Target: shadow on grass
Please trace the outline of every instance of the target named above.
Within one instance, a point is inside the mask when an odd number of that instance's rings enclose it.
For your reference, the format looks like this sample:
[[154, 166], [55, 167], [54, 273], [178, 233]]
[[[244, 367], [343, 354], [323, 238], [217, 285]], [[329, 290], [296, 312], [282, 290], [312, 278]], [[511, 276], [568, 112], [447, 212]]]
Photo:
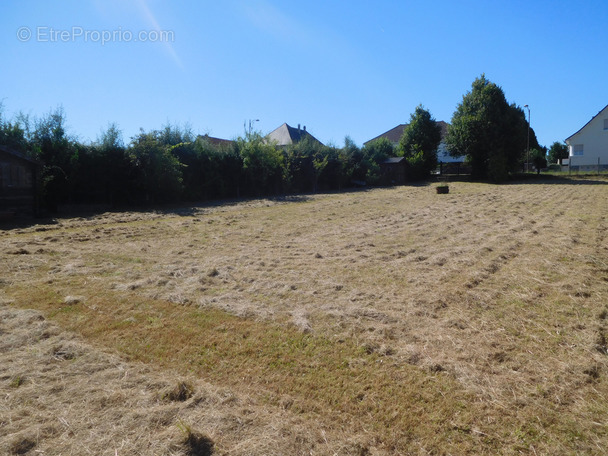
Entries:
[[200, 216], [203, 210], [218, 207], [227, 207], [239, 204], [261, 201], [271, 201], [277, 203], [288, 203], [305, 202], [311, 199], [311, 195], [301, 194], [303, 195], [288, 195], [242, 198], [231, 198], [197, 202], [184, 202], [160, 204], [129, 205], [114, 207], [108, 204], [77, 204], [60, 206], [57, 213], [43, 212], [38, 216], [22, 214], [11, 215], [10, 217], [0, 218], [0, 231], [5, 230], [23, 229], [39, 225], [35, 230], [44, 231], [54, 228], [51, 226], [60, 224], [63, 219], [69, 219], [78, 218], [84, 221], [94, 219], [105, 213], [111, 213], [117, 215], [131, 213], [153, 213], [163, 215], [174, 215], [184, 217]]
[[[0, 219], [0, 231], [29, 228], [38, 225], [36, 231], [44, 231], [55, 228], [51, 226], [60, 224], [62, 219], [79, 218], [83, 220], [91, 220], [105, 213], [111, 212], [118, 215], [122, 213], [154, 213], [162, 215], [173, 215], [185, 217], [190, 217], [201, 215], [201, 211], [208, 208], [227, 207], [240, 204], [266, 200], [278, 203], [297, 203], [309, 201], [315, 196], [348, 193], [364, 193], [380, 188], [413, 187], [413, 188], [428, 187], [437, 183], [448, 184], [456, 182], [473, 182], [495, 184], [489, 181], [471, 179], [470, 175], [457, 175], [446, 174], [434, 176], [431, 180], [407, 182], [403, 185], [376, 187], [367, 186], [330, 191], [323, 191], [313, 194], [276, 195], [263, 197], [234, 198], [213, 200], [201, 202], [186, 202], [166, 204], [112, 207], [108, 205], [68, 205], [61, 207], [59, 213], [55, 214], [44, 213], [37, 217], [30, 215], [17, 215], [11, 218]], [[569, 175], [555, 174], [529, 174], [522, 173], [514, 175], [507, 181], [499, 185], [543, 184], [576, 185], [608, 185], [608, 175], [586, 174], [573, 174]]]

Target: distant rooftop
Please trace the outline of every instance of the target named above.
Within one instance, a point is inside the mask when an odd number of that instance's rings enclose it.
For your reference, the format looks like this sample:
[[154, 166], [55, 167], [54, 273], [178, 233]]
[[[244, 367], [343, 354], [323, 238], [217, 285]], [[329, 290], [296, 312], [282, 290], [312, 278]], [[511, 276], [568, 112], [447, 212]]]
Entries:
[[205, 140], [214, 145], [232, 145], [234, 141], [215, 137], [212, 137], [207, 134], [203, 135], [199, 135], [198, 138], [202, 140]]
[[[366, 145], [378, 139], [382, 138], [386, 138], [395, 145], [397, 144], [402, 136], [405, 129], [409, 124], [401, 124], [397, 126], [380, 135], [365, 142], [364, 145]], [[436, 123], [440, 126], [441, 130], [441, 138], [443, 142], [447, 134], [447, 131], [449, 124], [443, 121], [437, 121]]]
[[285, 146], [298, 143], [299, 142], [306, 138], [310, 138], [312, 141], [322, 145], [322, 143], [313, 136], [306, 130], [306, 125], [302, 129], [299, 124], [297, 128], [292, 127], [285, 123], [268, 134], [267, 137], [269, 141], [275, 141], [280, 146]]

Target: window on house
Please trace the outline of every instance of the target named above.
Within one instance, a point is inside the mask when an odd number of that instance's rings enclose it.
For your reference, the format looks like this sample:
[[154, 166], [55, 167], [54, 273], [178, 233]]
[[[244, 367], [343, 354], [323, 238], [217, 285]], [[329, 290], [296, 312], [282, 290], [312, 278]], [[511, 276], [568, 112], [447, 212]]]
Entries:
[[573, 150], [573, 155], [576, 156], [582, 156], [584, 152], [584, 149], [583, 144], [575, 144]]

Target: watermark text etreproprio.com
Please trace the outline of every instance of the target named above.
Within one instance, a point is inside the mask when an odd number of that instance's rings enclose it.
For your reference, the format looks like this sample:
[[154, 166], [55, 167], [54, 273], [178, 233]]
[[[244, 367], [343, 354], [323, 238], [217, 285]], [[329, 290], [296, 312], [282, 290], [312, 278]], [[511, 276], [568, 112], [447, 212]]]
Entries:
[[124, 30], [120, 27], [114, 30], [91, 30], [76, 26], [66, 29], [58, 29], [47, 26], [40, 26], [33, 28], [23, 26], [18, 29], [16, 33], [18, 40], [24, 42], [30, 41], [56, 43], [83, 42], [89, 42], [104, 45], [108, 43], [151, 42], [175, 42], [175, 36], [174, 31], [168, 30], [142, 30], [135, 32], [128, 30]]

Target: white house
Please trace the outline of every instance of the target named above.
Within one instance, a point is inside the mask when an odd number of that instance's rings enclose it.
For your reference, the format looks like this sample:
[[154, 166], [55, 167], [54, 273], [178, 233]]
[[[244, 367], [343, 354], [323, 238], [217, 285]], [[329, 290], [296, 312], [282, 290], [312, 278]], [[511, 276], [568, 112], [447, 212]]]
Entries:
[[594, 171], [600, 169], [608, 169], [608, 105], [603, 109], [578, 131], [566, 139], [565, 141], [569, 148], [569, 165], [571, 169], [583, 171]]

